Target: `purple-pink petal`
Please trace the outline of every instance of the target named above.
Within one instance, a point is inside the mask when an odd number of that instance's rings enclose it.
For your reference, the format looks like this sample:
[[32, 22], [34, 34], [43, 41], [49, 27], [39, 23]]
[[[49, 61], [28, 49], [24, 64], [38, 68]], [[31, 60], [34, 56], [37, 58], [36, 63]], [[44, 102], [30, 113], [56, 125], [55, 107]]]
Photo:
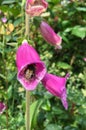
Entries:
[[83, 60], [86, 61], [86, 57], [84, 57]]
[[6, 108], [6, 105], [2, 102], [0, 102], [0, 114], [2, 114]]
[[55, 96], [59, 97], [61, 99], [62, 103], [66, 110], [68, 109], [67, 97], [66, 88], [66, 83], [67, 79], [69, 76], [69, 74], [68, 74], [64, 77], [54, 76], [56, 75], [50, 74], [47, 73], [44, 78], [43, 77], [42, 83], [47, 90], [52, 94]]
[[25, 89], [30, 90], [34, 90], [38, 84], [43, 78], [46, 72], [46, 68], [45, 64], [41, 61], [39, 56], [35, 49], [26, 42], [28, 41], [24, 41], [22, 45], [18, 48], [16, 56], [16, 62], [18, 70], [17, 78], [21, 84], [22, 84]]
[[45, 40], [46, 41], [52, 45], [56, 47], [55, 48], [59, 49], [63, 48], [61, 46], [62, 38], [54, 32], [54, 31], [46, 22], [42, 21], [40, 25], [40, 30], [41, 34]]
[[40, 14], [44, 12], [45, 12], [48, 6], [48, 3], [44, 0], [27, 0], [26, 3], [26, 13], [33, 17], [36, 16], [42, 15]]
[[6, 17], [2, 17], [1, 19], [3, 23], [6, 23], [7, 22], [7, 18]]
[[18, 49], [16, 55], [16, 61], [18, 69], [18, 70], [22, 69], [22, 67], [28, 64], [29, 61], [29, 64], [31, 64], [35, 62], [40, 61], [40, 57], [34, 48], [30, 45], [28, 43], [25, 39], [22, 44]]

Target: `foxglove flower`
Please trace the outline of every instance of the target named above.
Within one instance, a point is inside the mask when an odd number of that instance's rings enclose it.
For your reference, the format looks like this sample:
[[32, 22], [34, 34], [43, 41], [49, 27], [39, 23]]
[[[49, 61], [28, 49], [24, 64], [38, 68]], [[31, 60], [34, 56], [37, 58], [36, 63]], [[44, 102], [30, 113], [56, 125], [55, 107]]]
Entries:
[[62, 38], [54, 32], [54, 31], [46, 22], [42, 21], [40, 25], [40, 30], [41, 34], [45, 40], [46, 41], [52, 45], [55, 46], [56, 49], [61, 49], [62, 47], [61, 46]]
[[0, 102], [0, 114], [2, 114], [6, 108], [6, 105], [2, 102]]
[[48, 6], [48, 2], [47, 4], [46, 0], [27, 0], [26, 3], [26, 13], [33, 17], [36, 16], [42, 15], [40, 14], [44, 12], [45, 12]]
[[42, 82], [42, 83], [47, 90], [53, 95], [59, 97], [61, 99], [62, 103], [66, 110], [68, 109], [68, 105], [67, 101], [66, 97], [67, 99], [66, 87], [66, 83], [67, 79], [69, 76], [69, 74], [68, 74], [64, 77], [59, 77], [52, 74], [48, 74], [48, 72], [43, 79]]
[[21, 46], [18, 48], [16, 56], [16, 62], [18, 70], [17, 78], [19, 82], [23, 85], [25, 89], [30, 90], [34, 90], [38, 84], [43, 78], [46, 72], [46, 68], [44, 63], [40, 60], [40, 58], [38, 54], [34, 48], [28, 44], [26, 40], [24, 40]]

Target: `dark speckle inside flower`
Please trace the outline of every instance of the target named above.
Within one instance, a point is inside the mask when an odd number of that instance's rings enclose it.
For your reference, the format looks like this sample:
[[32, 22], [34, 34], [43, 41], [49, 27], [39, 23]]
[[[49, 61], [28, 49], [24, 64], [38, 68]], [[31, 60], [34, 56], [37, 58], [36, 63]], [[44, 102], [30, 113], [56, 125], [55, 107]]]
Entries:
[[34, 0], [33, 5], [42, 5], [42, 1], [38, 0]]
[[25, 79], [30, 80], [34, 78], [35, 76], [35, 69], [36, 69], [34, 64], [30, 64], [32, 65], [28, 65], [24, 72]]

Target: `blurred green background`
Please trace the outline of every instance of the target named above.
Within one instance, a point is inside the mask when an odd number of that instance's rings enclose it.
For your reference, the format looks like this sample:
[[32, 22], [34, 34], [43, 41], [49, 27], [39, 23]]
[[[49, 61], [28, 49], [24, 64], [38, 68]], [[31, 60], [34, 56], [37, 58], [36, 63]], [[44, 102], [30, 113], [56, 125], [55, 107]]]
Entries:
[[[32, 18], [30, 21], [30, 44], [35, 47], [40, 55], [42, 60], [45, 62], [48, 72], [60, 76], [65, 76], [67, 72], [71, 73], [67, 83], [67, 92], [68, 98], [67, 96], [69, 106], [67, 112], [63, 107], [61, 102], [58, 98], [53, 96], [48, 92], [44, 88], [41, 83], [37, 87], [34, 91], [31, 91], [31, 106], [30, 110], [31, 126], [31, 130], [86, 130], [86, 63], [83, 59], [86, 55], [86, 0], [46, 0], [49, 4], [47, 11], [43, 16], [43, 17], [55, 31], [57, 33], [62, 37], [62, 50], [56, 51], [53, 46], [49, 45], [42, 37], [37, 26], [35, 21], [34, 23]], [[7, 106], [7, 108], [1, 116], [0, 114], [0, 130], [25, 130], [25, 104], [26, 100], [25, 95], [25, 90], [17, 80], [17, 70], [15, 60], [17, 47], [21, 44], [22, 40], [26, 38], [24, 34], [25, 34], [25, 0], [0, 0], [0, 10], [4, 13], [1, 15], [0, 13], [0, 101], [3, 101]], [[7, 20], [6, 24], [2, 22], [1, 19], [4, 16], [6, 16]]]

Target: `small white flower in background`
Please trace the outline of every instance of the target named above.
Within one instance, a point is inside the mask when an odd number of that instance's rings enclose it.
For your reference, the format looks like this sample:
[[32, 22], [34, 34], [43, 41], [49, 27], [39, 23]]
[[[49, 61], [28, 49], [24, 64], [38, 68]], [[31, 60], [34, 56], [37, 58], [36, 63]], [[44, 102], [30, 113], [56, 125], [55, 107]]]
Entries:
[[7, 18], [6, 17], [2, 17], [1, 19], [3, 23], [6, 23], [7, 22]]

